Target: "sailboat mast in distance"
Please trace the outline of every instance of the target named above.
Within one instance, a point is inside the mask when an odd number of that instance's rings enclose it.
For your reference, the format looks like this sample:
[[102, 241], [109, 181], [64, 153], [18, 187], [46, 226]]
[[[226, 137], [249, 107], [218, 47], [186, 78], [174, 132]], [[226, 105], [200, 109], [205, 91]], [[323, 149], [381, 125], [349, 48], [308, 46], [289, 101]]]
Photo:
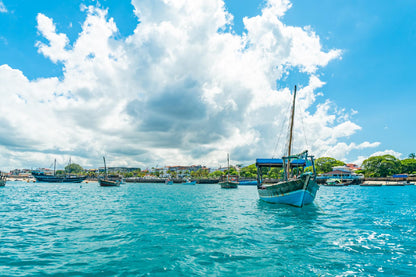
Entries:
[[227, 153], [227, 179], [228, 180], [219, 182], [221, 188], [237, 188], [238, 186], [238, 181], [236, 181], [230, 180], [229, 176], [230, 172], [230, 155], [231, 154]]
[[105, 179], [107, 179], [107, 174], [106, 163], [105, 158], [103, 155], [104, 167], [104, 171]]
[[111, 178], [108, 178], [107, 174], [107, 170], [105, 158], [103, 155], [104, 167], [104, 178], [98, 178], [98, 179], [100, 186], [105, 187], [116, 187], [120, 186], [121, 182], [121, 179], [115, 180], [111, 180]]
[[56, 173], [56, 158], [54, 161], [54, 169], [53, 174], [55, 177]]
[[229, 157], [229, 153], [227, 153], [227, 162], [228, 166], [227, 171], [227, 181], [229, 181], [229, 176], [230, 166]]

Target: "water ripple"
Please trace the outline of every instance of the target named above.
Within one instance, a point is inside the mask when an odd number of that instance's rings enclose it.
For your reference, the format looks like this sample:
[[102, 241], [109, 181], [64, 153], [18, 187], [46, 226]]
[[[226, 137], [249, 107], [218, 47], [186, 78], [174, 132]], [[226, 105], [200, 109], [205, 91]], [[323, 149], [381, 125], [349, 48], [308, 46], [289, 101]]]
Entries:
[[44, 276], [97, 276], [237, 276], [352, 276], [356, 275], [395, 276], [412, 275], [416, 269], [416, 209], [414, 205], [416, 186], [370, 188], [355, 186], [338, 188], [322, 187], [319, 192], [315, 204], [301, 209], [279, 205], [273, 205], [259, 201], [255, 187], [241, 187], [236, 190], [222, 190], [217, 185], [169, 186], [158, 184], [126, 184], [114, 189], [100, 188], [96, 182], [81, 185], [10, 182], [0, 190], [0, 275], [11, 276], [39, 275]]

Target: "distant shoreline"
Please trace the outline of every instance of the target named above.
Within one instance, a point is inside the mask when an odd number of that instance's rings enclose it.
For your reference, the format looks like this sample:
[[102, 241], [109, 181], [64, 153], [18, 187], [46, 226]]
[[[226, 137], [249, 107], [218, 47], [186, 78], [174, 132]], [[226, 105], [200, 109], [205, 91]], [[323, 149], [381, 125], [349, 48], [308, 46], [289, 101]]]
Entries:
[[[386, 185], [398, 185], [407, 183], [410, 185], [416, 184], [416, 177], [403, 177], [399, 178], [387, 177], [369, 177], [361, 179], [361, 182], [355, 185], [371, 185], [375, 184]], [[172, 180], [175, 183], [180, 183], [184, 182], [184, 179], [178, 178], [170, 179], [172, 178], [149, 178], [131, 177], [129, 178], [125, 178], [123, 182], [130, 183], [164, 183], [168, 179]], [[24, 182], [31, 183], [35, 183], [36, 179], [30, 175], [30, 177], [26, 176], [7, 176], [7, 182], [19, 181]], [[195, 181], [199, 184], [218, 184], [220, 180], [216, 178], [203, 178], [201, 179], [191, 178], [191, 181]], [[90, 177], [83, 181], [86, 183], [91, 182], [98, 182], [98, 179], [94, 177]], [[274, 179], [265, 179], [264, 182], [267, 183], [275, 183], [280, 180]], [[250, 179], [240, 179], [240, 181], [256, 181], [252, 178]], [[320, 180], [320, 185], [325, 184], [325, 180]]]

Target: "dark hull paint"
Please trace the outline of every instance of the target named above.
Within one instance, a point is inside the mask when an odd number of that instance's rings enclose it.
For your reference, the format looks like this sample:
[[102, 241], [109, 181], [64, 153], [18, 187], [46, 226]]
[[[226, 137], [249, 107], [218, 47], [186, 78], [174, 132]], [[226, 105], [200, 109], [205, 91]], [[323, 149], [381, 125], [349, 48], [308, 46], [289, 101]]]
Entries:
[[99, 182], [100, 186], [110, 187], [113, 186], [120, 186], [120, 181], [115, 181], [107, 180], [99, 179]]
[[36, 181], [40, 182], [57, 183], [80, 183], [86, 179], [86, 176], [79, 176], [81, 177], [75, 176], [69, 176], [61, 177], [50, 175], [46, 175], [32, 172], [32, 174], [36, 180]]
[[222, 189], [223, 188], [238, 188], [238, 184], [237, 182], [225, 181], [226, 182], [221, 182], [219, 183]]
[[278, 203], [291, 205], [299, 207], [312, 203], [316, 195], [316, 193], [319, 187], [314, 178], [307, 176], [305, 179], [301, 178], [271, 185], [266, 185], [259, 187], [258, 191], [260, 199], [267, 202], [272, 203]]

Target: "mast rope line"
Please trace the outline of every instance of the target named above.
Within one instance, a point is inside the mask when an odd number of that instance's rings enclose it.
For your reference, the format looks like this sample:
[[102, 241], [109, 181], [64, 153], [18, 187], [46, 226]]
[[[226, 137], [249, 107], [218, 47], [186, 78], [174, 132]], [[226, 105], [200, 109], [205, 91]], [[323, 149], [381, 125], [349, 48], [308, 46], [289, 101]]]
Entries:
[[283, 132], [284, 128], [287, 123], [287, 119], [286, 118], [281, 126], [281, 129], [279, 133], [277, 141], [276, 141], [274, 149], [272, 154], [272, 158], [274, 158], [276, 156], [277, 152], [277, 148], [279, 145]]
[[[305, 140], [306, 148], [306, 149], [310, 149], [309, 146], [309, 145], [306, 135], [304, 120], [303, 121], [304, 117], [302, 112], [301, 114], [301, 120], [303, 132]], [[302, 110], [303, 112], [303, 109]]]
[[[279, 145], [279, 143], [286, 125], [288, 122], [288, 118], [284, 117], [285, 118], [282, 125], [279, 133], [277, 143], [276, 141], [275, 146], [272, 154], [272, 158], [274, 158], [277, 153], [277, 148]], [[284, 148], [278, 151], [282, 151], [282, 157], [284, 154], [284, 150], [282, 150], [287, 148], [287, 141], [286, 139], [285, 147], [282, 147]], [[287, 128], [287, 135], [289, 132], [290, 126], [288, 124]], [[290, 105], [288, 105], [289, 110], [290, 109]]]

